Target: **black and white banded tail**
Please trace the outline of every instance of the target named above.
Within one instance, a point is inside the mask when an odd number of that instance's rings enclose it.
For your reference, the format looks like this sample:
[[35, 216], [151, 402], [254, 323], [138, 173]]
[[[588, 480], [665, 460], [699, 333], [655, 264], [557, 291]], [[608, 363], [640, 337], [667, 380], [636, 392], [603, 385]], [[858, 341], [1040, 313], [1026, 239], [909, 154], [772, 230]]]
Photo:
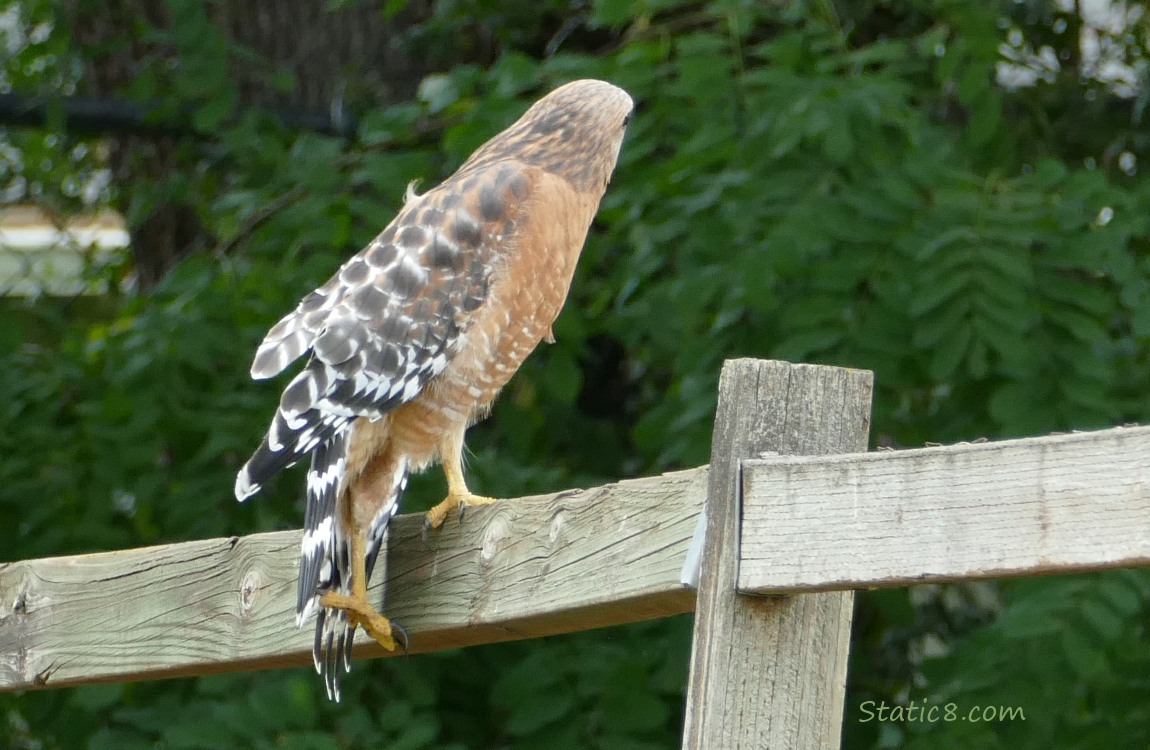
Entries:
[[305, 526], [301, 544], [300, 569], [297, 596], [297, 626], [302, 627], [312, 614], [319, 608], [313, 647], [313, 660], [316, 670], [323, 677], [328, 698], [339, 700], [338, 663], [342, 660], [344, 672], [349, 670], [354, 628], [349, 625], [345, 612], [319, 607], [319, 598], [326, 590], [348, 595], [352, 593], [351, 533], [339, 515], [339, 499], [343, 487], [350, 425], [333, 433], [332, 437], [313, 450], [306, 482]]
[[[338, 431], [327, 441], [314, 450], [307, 478], [307, 502], [304, 534], [302, 540], [297, 602], [297, 624], [302, 628], [313, 612], [317, 612], [313, 645], [313, 663], [324, 682], [328, 697], [336, 701], [340, 700], [339, 673], [350, 671], [351, 652], [355, 631], [344, 611], [320, 606], [319, 600], [323, 593], [331, 591], [350, 596], [353, 592], [352, 529], [346, 528], [341, 512], [340, 497], [344, 490], [346, 454], [351, 425]], [[370, 579], [406, 482], [406, 465], [401, 462], [393, 476], [387, 499], [373, 518], [366, 535], [365, 564], [367, 583]]]

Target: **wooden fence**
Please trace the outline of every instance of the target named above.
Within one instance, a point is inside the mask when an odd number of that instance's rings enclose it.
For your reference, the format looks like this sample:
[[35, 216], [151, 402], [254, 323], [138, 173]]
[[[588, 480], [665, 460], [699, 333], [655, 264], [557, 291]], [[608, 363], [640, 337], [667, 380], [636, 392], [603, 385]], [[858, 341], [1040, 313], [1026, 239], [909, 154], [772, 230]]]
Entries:
[[[686, 714], [684, 748], [835, 748], [839, 747], [854, 589], [932, 581], [1042, 574], [1150, 564], [1150, 428], [1136, 427], [990, 443], [866, 453], [872, 381], [867, 371], [736, 359], [723, 367], [710, 466], [489, 506], [436, 533], [430, 549], [420, 539], [421, 516], [397, 517], [387, 551], [388, 613], [409, 628], [412, 653], [589, 629], [696, 610]], [[311, 633], [293, 624], [299, 531], [0, 564], [0, 690], [22, 690], [310, 664]], [[361, 632], [356, 657], [386, 655]]]

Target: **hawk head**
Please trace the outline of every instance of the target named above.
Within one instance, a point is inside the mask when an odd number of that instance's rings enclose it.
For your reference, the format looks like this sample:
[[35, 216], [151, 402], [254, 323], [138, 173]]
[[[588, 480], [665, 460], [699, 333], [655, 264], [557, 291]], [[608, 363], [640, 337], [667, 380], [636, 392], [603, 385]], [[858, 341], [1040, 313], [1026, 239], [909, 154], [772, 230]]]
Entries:
[[618, 157], [626, 127], [633, 111], [633, 100], [624, 90], [604, 81], [585, 79], [563, 85], [538, 101], [517, 121], [474, 153], [460, 169], [459, 174], [512, 157], [563, 177], [578, 189], [604, 191]]

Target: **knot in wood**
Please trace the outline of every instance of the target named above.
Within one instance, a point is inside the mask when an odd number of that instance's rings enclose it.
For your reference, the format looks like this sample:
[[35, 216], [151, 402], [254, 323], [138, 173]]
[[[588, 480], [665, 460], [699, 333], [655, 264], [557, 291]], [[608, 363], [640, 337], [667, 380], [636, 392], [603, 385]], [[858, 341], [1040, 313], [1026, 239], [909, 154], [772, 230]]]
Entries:
[[243, 580], [240, 593], [242, 613], [246, 615], [254, 608], [255, 601], [259, 590], [262, 586], [262, 578], [258, 571], [252, 570], [247, 572]]
[[509, 522], [501, 514], [495, 516], [487, 526], [480, 552], [480, 563], [486, 567], [492, 563], [499, 549], [500, 543], [510, 536]]
[[557, 511], [551, 523], [548, 538], [550, 545], [554, 546], [561, 536], [562, 531], [565, 526], [565, 517], [562, 511]]

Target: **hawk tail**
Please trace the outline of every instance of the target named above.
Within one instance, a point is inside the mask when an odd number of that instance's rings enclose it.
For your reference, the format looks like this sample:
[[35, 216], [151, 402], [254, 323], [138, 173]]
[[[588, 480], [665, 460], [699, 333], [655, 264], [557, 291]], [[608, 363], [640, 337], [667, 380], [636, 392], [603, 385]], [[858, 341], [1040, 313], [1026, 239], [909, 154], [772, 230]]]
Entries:
[[319, 598], [324, 591], [330, 590], [351, 595], [351, 553], [350, 538], [339, 513], [339, 499], [344, 483], [346, 456], [350, 425], [346, 425], [313, 450], [306, 481], [306, 503], [304, 532], [301, 543], [300, 569], [297, 594], [297, 626], [302, 627], [312, 613], [319, 609], [313, 655], [316, 670], [323, 676], [328, 697], [338, 701], [339, 694], [337, 662], [342, 654], [345, 672], [350, 668], [350, 648], [355, 629], [349, 626], [345, 611], [319, 608]]
[[408, 469], [406, 459], [399, 459], [392, 471], [392, 479], [387, 499], [374, 516], [368, 530], [366, 549], [366, 573], [369, 581], [372, 575], [376, 561], [386, 538], [391, 518], [397, 513], [400, 500], [407, 485]]
[[337, 431], [327, 440], [313, 451], [306, 481], [306, 504], [297, 595], [297, 625], [301, 626], [318, 605], [318, 599], [322, 592], [329, 589], [340, 591], [350, 586], [350, 539], [338, 512], [338, 499], [343, 488], [346, 469], [346, 455], [350, 424]]
[[[329, 698], [338, 701], [340, 697], [338, 678], [340, 671], [349, 672], [355, 626], [349, 623], [345, 611], [319, 606], [319, 599], [324, 591], [333, 591], [349, 596], [353, 595], [353, 561], [350, 535], [356, 532], [345, 528], [338, 515], [338, 500], [344, 474], [348, 430], [340, 430], [314, 452], [307, 482], [308, 490], [304, 537], [302, 543], [297, 609], [297, 624], [302, 627], [312, 612], [318, 610], [313, 647], [313, 664], [323, 680]], [[407, 463], [401, 460], [394, 469], [387, 497], [371, 521], [366, 536], [364, 548], [366, 577], [369, 581], [386, 537], [390, 520], [397, 511], [400, 497], [406, 485]]]

